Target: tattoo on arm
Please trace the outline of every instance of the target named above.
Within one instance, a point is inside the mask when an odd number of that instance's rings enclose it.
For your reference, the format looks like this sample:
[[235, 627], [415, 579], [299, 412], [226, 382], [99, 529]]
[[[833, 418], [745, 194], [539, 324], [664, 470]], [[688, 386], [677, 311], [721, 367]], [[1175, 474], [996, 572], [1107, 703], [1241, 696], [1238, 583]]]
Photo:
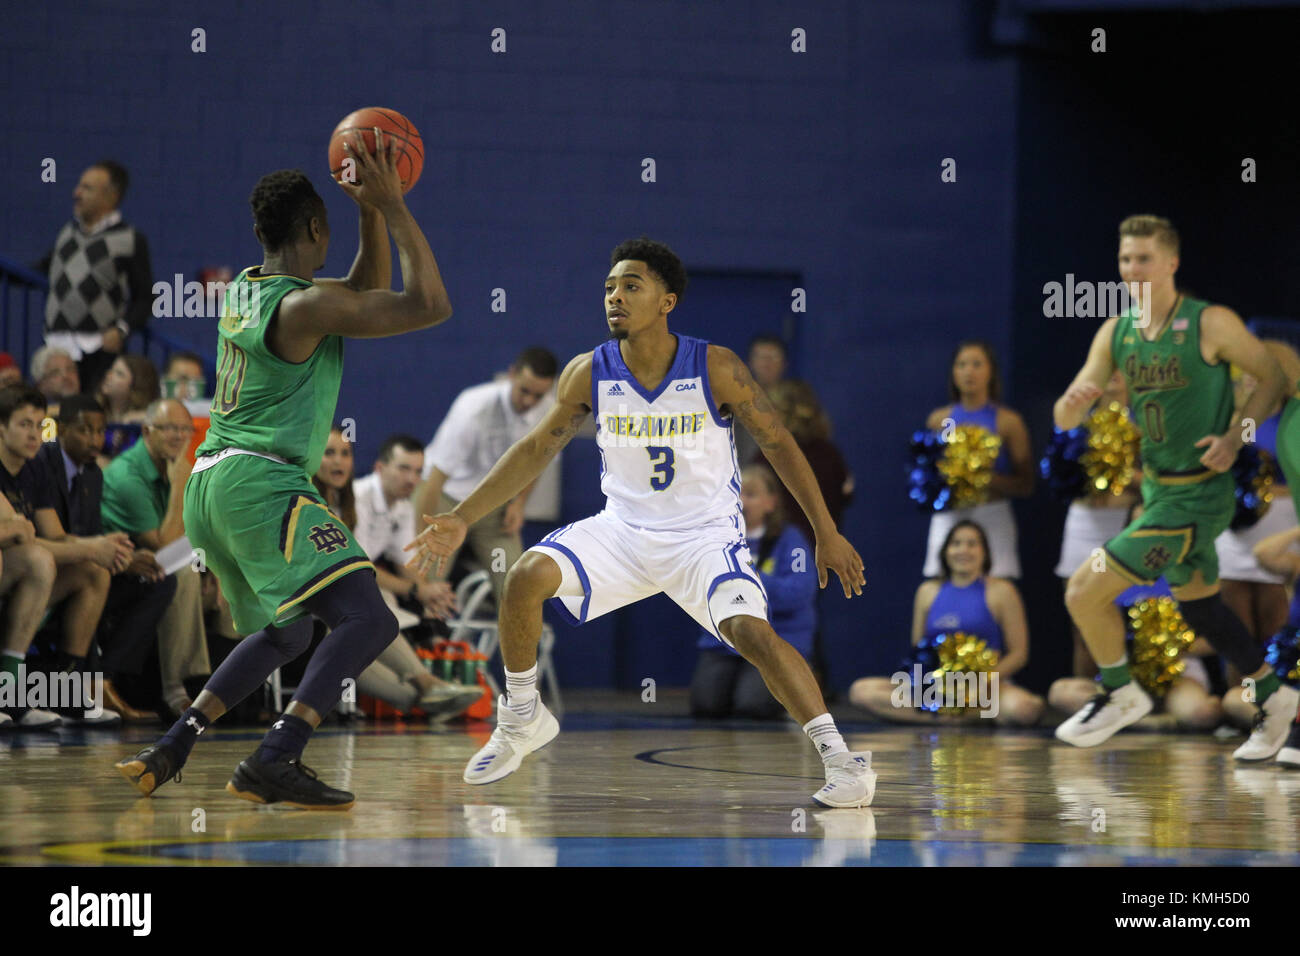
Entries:
[[780, 421], [772, 404], [761, 387], [755, 382], [742, 360], [733, 354], [731, 358], [731, 370], [734, 383], [738, 390], [745, 394], [746, 398], [734, 405], [734, 413], [765, 453], [781, 446], [782, 428], [760, 423], [759, 419], [770, 419], [779, 427]]
[[589, 414], [584, 407], [582, 410], [571, 415], [569, 422], [565, 425], [554, 428], [549, 433], [551, 440], [547, 441], [543, 447], [544, 452], [549, 456], [559, 452], [577, 432]]

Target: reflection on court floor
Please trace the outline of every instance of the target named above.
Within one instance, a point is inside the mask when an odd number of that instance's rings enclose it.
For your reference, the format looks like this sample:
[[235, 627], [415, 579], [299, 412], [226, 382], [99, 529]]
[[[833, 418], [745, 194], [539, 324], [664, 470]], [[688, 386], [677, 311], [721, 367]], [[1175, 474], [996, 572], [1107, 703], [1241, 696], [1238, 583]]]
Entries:
[[224, 793], [225, 779], [261, 736], [257, 730], [215, 730], [204, 738], [180, 783], [167, 784], [153, 799], [138, 798], [111, 769], [114, 761], [152, 739], [152, 731], [86, 732], [15, 736], [0, 741], [0, 863], [205, 866], [270, 865], [552, 866], [1103, 865], [1299, 865], [1295, 818], [1300, 808], [1300, 775], [1274, 766], [1242, 767], [1231, 760], [1232, 741], [1162, 734], [1124, 734], [1092, 751], [1057, 744], [1046, 732], [1011, 733], [959, 728], [891, 728], [844, 725], [851, 747], [871, 750], [880, 781], [872, 809], [827, 811], [807, 799], [821, 783], [820, 763], [794, 725], [696, 724], [684, 718], [653, 719], [626, 714], [571, 714], [557, 741], [499, 784], [474, 788], [460, 781], [464, 763], [491, 731], [487, 724], [438, 732], [419, 725], [319, 733], [305, 759], [330, 783], [356, 791], [358, 802], [350, 813], [310, 813], [253, 807]]

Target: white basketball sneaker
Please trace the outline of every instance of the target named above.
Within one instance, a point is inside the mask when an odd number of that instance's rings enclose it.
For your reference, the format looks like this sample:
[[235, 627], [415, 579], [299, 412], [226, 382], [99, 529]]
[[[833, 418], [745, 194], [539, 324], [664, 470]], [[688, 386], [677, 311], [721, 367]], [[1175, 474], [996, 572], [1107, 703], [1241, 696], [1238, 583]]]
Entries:
[[558, 721], [538, 698], [534, 718], [526, 724], [506, 705], [506, 698], [503, 694], [498, 700], [497, 726], [487, 744], [477, 752], [469, 762], [463, 776], [464, 781], [471, 784], [488, 784], [504, 778], [517, 769], [525, 756], [547, 745], [557, 736], [559, 729]]
[[1286, 744], [1277, 754], [1276, 762], [1284, 767], [1293, 768], [1300, 768], [1300, 723], [1293, 723]]
[[1260, 761], [1270, 759], [1283, 748], [1300, 704], [1300, 693], [1286, 685], [1281, 685], [1258, 709], [1249, 738], [1234, 753], [1234, 758], [1243, 761]]
[[830, 808], [857, 808], [869, 806], [873, 798], [877, 775], [871, 768], [871, 752], [853, 753], [849, 752], [830, 758], [826, 765], [826, 784], [812, 796], [812, 800], [819, 805]]
[[1071, 717], [1056, 728], [1055, 735], [1058, 739], [1078, 747], [1091, 747], [1102, 743], [1121, 729], [1136, 722], [1152, 711], [1153, 703], [1151, 699], [1135, 680], [1115, 690], [1100, 692]]

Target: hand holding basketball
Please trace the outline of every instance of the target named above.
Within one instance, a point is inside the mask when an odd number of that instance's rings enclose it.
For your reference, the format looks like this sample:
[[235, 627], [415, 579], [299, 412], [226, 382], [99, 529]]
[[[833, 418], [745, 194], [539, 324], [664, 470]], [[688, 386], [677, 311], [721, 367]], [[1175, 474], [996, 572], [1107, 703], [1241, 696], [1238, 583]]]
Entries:
[[393, 142], [385, 140], [384, 134], [376, 127], [374, 134], [377, 147], [376, 155], [371, 156], [360, 133], [355, 133], [342, 145], [347, 154], [355, 159], [358, 183], [342, 181], [338, 184], [357, 202], [372, 205], [382, 211], [402, 203], [403, 192]]
[[[362, 153], [376, 156], [380, 154], [379, 135], [382, 130], [385, 141], [392, 147], [403, 193], [409, 191], [419, 179], [423, 163], [423, 143], [419, 132], [406, 117], [394, 110], [383, 108], [366, 108], [352, 112], [341, 120], [331, 135], [328, 151], [328, 159], [331, 176], [340, 183], [363, 184], [364, 178], [359, 158]], [[357, 149], [354, 142], [356, 134], [364, 140], [364, 149]], [[352, 144], [350, 151], [346, 144]]]

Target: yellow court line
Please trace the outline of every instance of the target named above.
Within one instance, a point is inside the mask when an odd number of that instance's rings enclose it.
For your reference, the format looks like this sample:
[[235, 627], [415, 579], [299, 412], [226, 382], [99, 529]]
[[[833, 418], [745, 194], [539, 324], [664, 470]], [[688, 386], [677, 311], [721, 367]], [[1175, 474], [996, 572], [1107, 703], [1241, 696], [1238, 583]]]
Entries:
[[[109, 852], [115, 848], [154, 846], [292, 842], [329, 840], [334, 838], [317, 835], [301, 835], [270, 838], [241, 838], [207, 837], [188, 840], [164, 839], [88, 842], [44, 846], [39, 857], [0, 857], [0, 864], [43, 864], [53, 859], [63, 862], [116, 865], [167, 866], [209, 866], [232, 867], [256, 865], [281, 866], [308, 865], [282, 861], [254, 861], [235, 859], [192, 859], [181, 857], [158, 857]], [[965, 834], [948, 839], [940, 835], [874, 837], [878, 841], [903, 842], [941, 842], [995, 844], [1009, 847], [1038, 845], [1068, 848], [1103, 848], [1136, 851], [1165, 850], [1223, 850], [1239, 852], [1266, 852], [1271, 848], [1158, 842], [1139, 843], [1071, 842], [1049, 839], [1005, 840], [982, 834], [975, 836]], [[757, 834], [752, 837], [723, 836], [714, 834], [620, 834], [575, 834], [536, 836], [510, 836], [476, 837], [471, 834], [347, 837], [343, 840], [446, 840], [450, 839], [551, 840], [587, 839], [608, 840], [639, 839], [702, 839], [726, 841], [736, 839], [763, 838]], [[822, 841], [827, 838], [812, 834], [781, 836], [782, 839]]]

